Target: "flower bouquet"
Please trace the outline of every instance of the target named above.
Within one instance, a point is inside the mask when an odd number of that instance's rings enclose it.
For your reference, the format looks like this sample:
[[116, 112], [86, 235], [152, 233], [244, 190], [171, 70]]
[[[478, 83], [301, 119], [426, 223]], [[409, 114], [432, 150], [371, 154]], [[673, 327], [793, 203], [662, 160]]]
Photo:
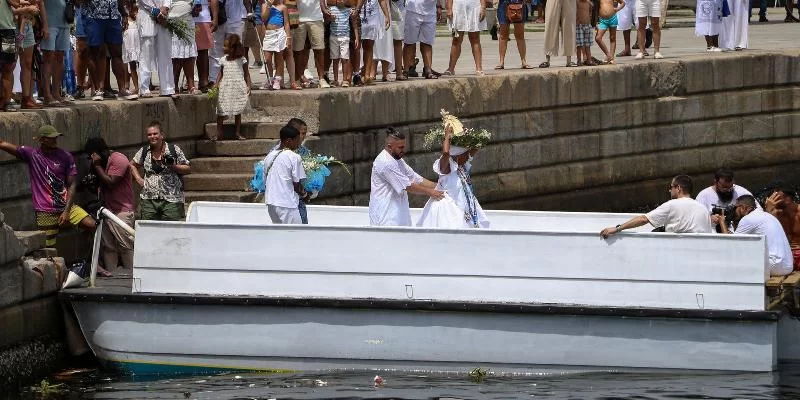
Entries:
[[331, 174], [330, 170], [328, 166], [335, 164], [342, 166], [350, 174], [347, 165], [331, 156], [315, 155], [302, 156], [302, 163], [306, 176], [304, 187], [305, 191], [312, 193], [311, 198], [315, 198], [323, 188], [327, 177]]
[[216, 84], [208, 89], [207, 96], [215, 105], [217, 104], [219, 92], [219, 88]]
[[181, 16], [188, 15], [191, 11], [191, 6], [186, 2], [180, 2], [175, 4], [173, 9], [170, 10], [169, 14], [165, 16], [158, 7], [152, 7], [150, 14], [154, 21], [163, 25], [168, 31], [179, 39], [188, 44], [195, 40], [194, 27], [189, 25], [189, 21]]
[[485, 146], [491, 140], [492, 134], [485, 129], [481, 129], [465, 128], [458, 118], [443, 109], [441, 111], [442, 119], [442, 123], [430, 129], [425, 136], [423, 146], [426, 149], [430, 150], [435, 143], [442, 143], [444, 140], [446, 127], [451, 127], [453, 132], [450, 143], [454, 146], [462, 147], [468, 149], [479, 149]]

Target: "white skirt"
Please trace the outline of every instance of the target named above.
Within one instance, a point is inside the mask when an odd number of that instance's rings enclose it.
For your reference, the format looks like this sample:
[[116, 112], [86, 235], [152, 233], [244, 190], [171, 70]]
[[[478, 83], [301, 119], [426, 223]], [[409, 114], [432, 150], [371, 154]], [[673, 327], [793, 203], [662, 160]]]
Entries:
[[285, 29], [281, 28], [282, 29], [266, 30], [262, 45], [262, 50], [272, 52], [280, 52], [287, 48], [287, 38], [286, 34]]
[[179, 38], [173, 34], [172, 37], [172, 59], [185, 59], [197, 57], [197, 48], [195, 38], [195, 25], [190, 15], [188, 18], [184, 18], [190, 28], [190, 36], [191, 38], [188, 43]]
[[486, 20], [480, 21], [480, 15], [481, 7], [480, 0], [453, 0], [453, 16], [451, 21], [448, 21], [449, 29], [461, 32], [479, 32], [487, 29]]
[[124, 33], [123, 37], [122, 56], [122, 60], [125, 64], [132, 62], [138, 62], [141, 50], [140, 46], [139, 33], [137, 27], [131, 23], [128, 29]]
[[719, 35], [722, 31], [722, 0], [697, 0], [695, 32], [697, 36], [714, 36]]

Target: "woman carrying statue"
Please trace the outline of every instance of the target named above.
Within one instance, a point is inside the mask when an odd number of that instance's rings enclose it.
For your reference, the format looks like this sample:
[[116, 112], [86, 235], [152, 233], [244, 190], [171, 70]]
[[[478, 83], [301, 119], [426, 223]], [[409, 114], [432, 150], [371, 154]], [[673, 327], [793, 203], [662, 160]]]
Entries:
[[[437, 201], [428, 201], [416, 226], [458, 229], [459, 228], [489, 228], [490, 224], [474, 193], [469, 172], [472, 155], [477, 151], [478, 146], [463, 147], [450, 144], [454, 136], [459, 134], [490, 135], [485, 131], [465, 131], [456, 120], [455, 124], [450, 123], [445, 115], [444, 134], [441, 157], [433, 163], [433, 169], [438, 175], [437, 189], [446, 192], [444, 199]], [[462, 140], [464, 145], [468, 140]]]

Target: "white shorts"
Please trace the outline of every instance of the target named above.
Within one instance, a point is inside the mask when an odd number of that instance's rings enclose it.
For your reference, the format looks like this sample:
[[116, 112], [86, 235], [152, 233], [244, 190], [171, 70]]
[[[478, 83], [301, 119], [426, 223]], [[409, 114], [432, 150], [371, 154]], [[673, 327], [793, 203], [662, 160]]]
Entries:
[[661, 17], [661, 4], [660, 0], [636, 0], [636, 8], [635, 13], [636, 18], [653, 17], [657, 18]]
[[299, 210], [297, 207], [291, 208], [281, 207], [267, 204], [268, 213], [271, 219], [274, 224], [302, 224], [302, 222]]
[[339, 59], [350, 59], [349, 50], [350, 40], [349, 36], [339, 37], [331, 35], [329, 39], [330, 58], [334, 60]]
[[262, 50], [272, 52], [280, 52], [287, 48], [287, 36], [284, 28], [279, 29], [266, 30], [262, 45]]
[[415, 44], [419, 42], [424, 43], [429, 45], [433, 45], [436, 31], [436, 24], [435, 17], [421, 15], [407, 10], [405, 16], [404, 37], [403, 39], [405, 44]]

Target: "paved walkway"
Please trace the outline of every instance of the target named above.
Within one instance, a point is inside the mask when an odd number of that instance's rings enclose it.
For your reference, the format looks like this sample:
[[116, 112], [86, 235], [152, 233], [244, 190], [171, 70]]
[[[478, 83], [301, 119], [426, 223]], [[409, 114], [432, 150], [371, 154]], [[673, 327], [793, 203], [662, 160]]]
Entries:
[[[781, 22], [751, 23], [749, 29], [749, 41], [750, 49], [742, 52], [743, 54], [759, 50], [777, 50], [800, 49], [800, 43], [798, 39], [800, 31], [800, 23], [783, 23], [784, 9], [769, 8], [768, 18]], [[708, 54], [715, 57], [721, 53], [706, 53], [704, 38], [695, 36], [694, 27], [671, 27], [662, 31], [662, 43], [661, 52], [667, 60], [693, 55]], [[519, 68], [521, 64], [515, 41], [510, 41], [506, 59], [506, 71], [497, 71], [492, 68], [499, 63], [498, 41], [493, 41], [487, 33], [481, 36], [483, 54], [483, 70], [489, 75], [507, 72]], [[537, 66], [544, 60], [543, 46], [544, 32], [526, 32], [527, 60], [530, 65]], [[434, 45], [433, 60], [434, 69], [441, 72], [447, 68], [449, 60], [450, 42], [447, 37], [437, 37]], [[475, 69], [467, 40], [465, 39], [462, 49], [462, 53], [456, 68], [456, 75], [474, 76]], [[550, 68], [564, 68], [565, 57], [553, 57]], [[254, 82], [262, 83], [266, 76], [253, 69], [251, 72]], [[648, 62], [636, 60], [632, 57], [620, 57], [617, 61], [621, 64], [640, 62]], [[602, 59], [603, 54], [595, 44], [591, 49], [594, 57]], [[618, 33], [618, 53], [623, 45], [622, 34]], [[310, 68], [312, 74], [316, 74], [314, 69]], [[757, 21], [756, 15], [752, 20]]]

